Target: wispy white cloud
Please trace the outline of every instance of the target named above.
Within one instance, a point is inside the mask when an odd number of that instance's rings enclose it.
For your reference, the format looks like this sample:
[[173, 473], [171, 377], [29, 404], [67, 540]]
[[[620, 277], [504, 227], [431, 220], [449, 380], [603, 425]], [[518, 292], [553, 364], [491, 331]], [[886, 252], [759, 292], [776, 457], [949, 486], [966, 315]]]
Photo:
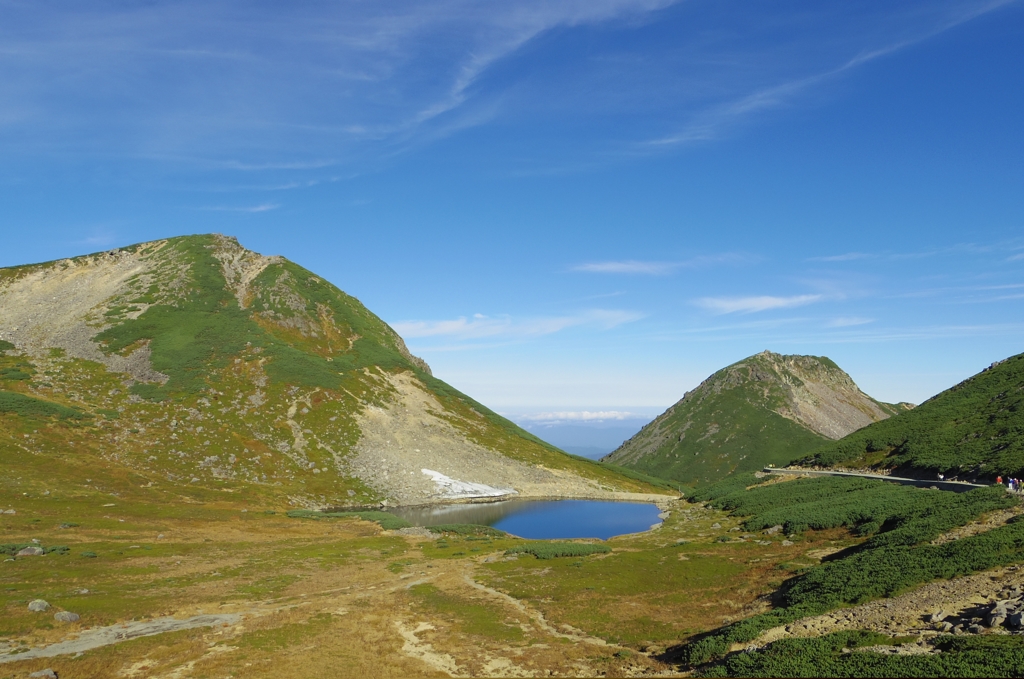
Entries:
[[823, 300], [826, 296], [819, 294], [807, 294], [787, 297], [773, 296], [721, 297], [707, 297], [696, 300], [696, 304], [717, 314], [744, 313], [752, 313], [776, 309], [792, 308], [814, 303]]
[[815, 257], [808, 258], [808, 261], [831, 262], [851, 261], [871, 258], [875, 256], [867, 253], [859, 252], [852, 252], [839, 255]]
[[216, 164], [227, 169], [246, 171], [287, 170], [305, 170], [325, 168], [337, 164], [337, 161], [331, 160], [287, 161], [278, 162], [248, 163], [235, 160], [223, 161]]
[[601, 273], [643, 274], [650, 275], [663, 275], [668, 274], [679, 268], [679, 264], [670, 262], [662, 262], [626, 260], [624, 261], [609, 261], [588, 263], [575, 266], [571, 270], [580, 272]]
[[253, 206], [206, 206], [198, 209], [209, 211], [236, 212], [249, 213], [259, 213], [271, 211], [279, 208], [282, 205], [273, 203], [264, 203]]
[[608, 329], [643, 318], [643, 314], [633, 311], [596, 309], [572, 315], [518, 319], [508, 316], [487, 316], [480, 314], [448, 320], [429, 321], [419, 320], [391, 323], [392, 327], [404, 338], [444, 337], [461, 340], [470, 340], [490, 338], [525, 338], [553, 334], [572, 327], [591, 326], [602, 329]]
[[572, 271], [595, 273], [657, 275], [666, 275], [681, 269], [695, 269], [724, 264], [733, 264], [748, 263], [756, 260], [755, 256], [739, 253], [725, 253], [716, 255], [705, 255], [677, 261], [616, 260], [584, 263], [571, 268]]
[[850, 327], [868, 324], [874, 322], [874, 319], [861, 317], [838, 317], [828, 322], [826, 326], [831, 328]]
[[955, 6], [949, 11], [939, 11], [937, 19], [930, 24], [926, 23], [910, 35], [875, 48], [864, 49], [836, 66], [769, 86], [761, 87], [726, 102], [711, 106], [692, 115], [691, 119], [676, 132], [643, 142], [639, 148], [655, 149], [681, 146], [715, 139], [728, 130], [751, 119], [753, 116], [790, 105], [802, 94], [859, 67], [935, 37], [947, 31], [1012, 3], [1017, 0], [990, 0], [989, 2]]

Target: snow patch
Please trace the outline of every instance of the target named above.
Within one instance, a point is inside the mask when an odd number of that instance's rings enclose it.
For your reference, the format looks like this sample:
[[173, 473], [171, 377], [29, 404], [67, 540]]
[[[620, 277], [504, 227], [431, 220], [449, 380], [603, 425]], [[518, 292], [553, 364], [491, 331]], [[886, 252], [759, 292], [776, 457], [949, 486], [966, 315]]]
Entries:
[[501, 489], [482, 484], [456, 480], [439, 472], [427, 469], [421, 469], [421, 472], [432, 479], [440, 496], [455, 498], [496, 497], [519, 494], [513, 489]]

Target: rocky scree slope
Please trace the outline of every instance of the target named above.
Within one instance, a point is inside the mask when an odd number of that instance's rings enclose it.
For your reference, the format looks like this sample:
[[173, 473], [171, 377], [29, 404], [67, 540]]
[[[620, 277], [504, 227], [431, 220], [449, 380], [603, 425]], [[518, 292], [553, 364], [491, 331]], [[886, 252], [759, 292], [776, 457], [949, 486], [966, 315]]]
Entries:
[[654, 490], [601, 465], [576, 459], [548, 445], [432, 376], [426, 363], [410, 354], [400, 336], [354, 298], [291, 261], [250, 252], [228, 236], [207, 235], [173, 238], [56, 262], [0, 269], [0, 464], [20, 489], [64, 483], [83, 492], [144, 493], [152, 500], [154, 487], [193, 502], [225, 497], [222, 493], [306, 506], [433, 502], [461, 495], [613, 496], [616, 492]]
[[826, 443], [912, 407], [908, 404], [893, 405], [880, 402], [863, 393], [845, 372], [827, 357], [783, 355], [764, 351], [716, 372], [616, 450], [602, 460], [687, 484], [714, 482], [734, 472], [757, 470], [769, 464], [782, 465]]

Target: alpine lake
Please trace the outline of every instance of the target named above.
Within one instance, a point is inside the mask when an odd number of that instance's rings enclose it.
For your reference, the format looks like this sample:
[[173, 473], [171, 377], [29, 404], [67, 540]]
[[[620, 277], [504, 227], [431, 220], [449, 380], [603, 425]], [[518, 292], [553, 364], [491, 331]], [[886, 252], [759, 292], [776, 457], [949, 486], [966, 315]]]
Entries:
[[433, 526], [447, 524], [470, 524], [485, 525], [525, 539], [556, 539], [595, 538], [603, 540], [620, 535], [643, 532], [661, 523], [660, 510], [655, 504], [623, 502], [583, 500], [505, 500], [495, 502], [446, 504], [388, 508], [388, 512], [402, 518], [416, 526]]

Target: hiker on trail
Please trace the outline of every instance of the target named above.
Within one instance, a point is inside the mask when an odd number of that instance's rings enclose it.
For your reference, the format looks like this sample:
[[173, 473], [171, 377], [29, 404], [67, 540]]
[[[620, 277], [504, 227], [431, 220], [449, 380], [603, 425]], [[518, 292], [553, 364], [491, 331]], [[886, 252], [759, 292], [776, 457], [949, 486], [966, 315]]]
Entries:
[[944, 475], [940, 473], [936, 476], [938, 476], [938, 480], [943, 481], [945, 477], [944, 476]]
[[1001, 485], [1002, 485], [1002, 479], [1001, 475], [999, 475], [996, 480], [996, 484]]

